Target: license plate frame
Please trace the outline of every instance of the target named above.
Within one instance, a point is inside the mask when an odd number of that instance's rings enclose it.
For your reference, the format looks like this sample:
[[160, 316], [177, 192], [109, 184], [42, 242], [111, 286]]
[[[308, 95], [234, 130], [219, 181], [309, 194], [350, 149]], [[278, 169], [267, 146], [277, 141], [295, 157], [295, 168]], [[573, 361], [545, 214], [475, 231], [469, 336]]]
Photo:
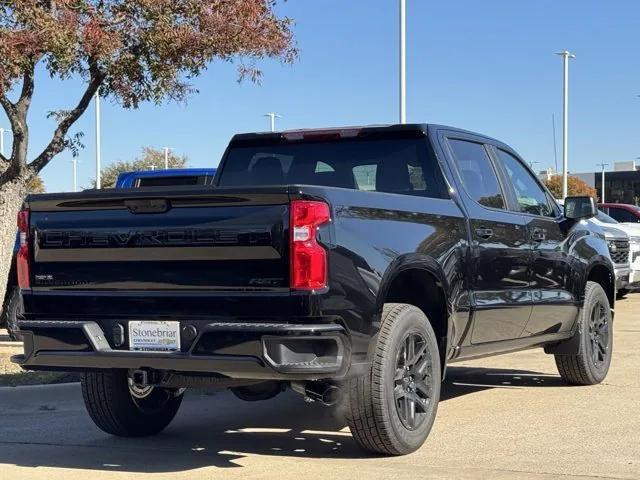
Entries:
[[141, 321], [128, 321], [128, 327], [129, 351], [159, 352], [164, 353], [179, 352], [181, 348], [180, 337], [180, 322], [176, 321], [139, 320]]

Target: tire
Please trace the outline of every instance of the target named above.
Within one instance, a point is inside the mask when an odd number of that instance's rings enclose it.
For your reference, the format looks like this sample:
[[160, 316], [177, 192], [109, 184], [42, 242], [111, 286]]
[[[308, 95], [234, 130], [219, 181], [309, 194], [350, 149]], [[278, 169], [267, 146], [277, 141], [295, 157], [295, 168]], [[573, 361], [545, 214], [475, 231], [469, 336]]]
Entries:
[[587, 282], [584, 305], [578, 320], [579, 349], [577, 354], [573, 355], [556, 354], [555, 359], [558, 370], [563, 380], [567, 383], [573, 385], [593, 385], [602, 382], [608, 373], [611, 361], [613, 342], [613, 326], [610, 306], [608, 298], [604, 290], [597, 282]]
[[19, 331], [17, 323], [18, 318], [21, 313], [22, 307], [20, 297], [20, 289], [14, 287], [8, 296], [8, 300], [5, 305], [2, 315], [2, 320], [0, 323], [6, 325], [9, 337], [13, 341], [22, 341], [21, 335], [17, 332]]
[[629, 292], [627, 289], [621, 289], [617, 291], [616, 298], [617, 300], [621, 300], [625, 298]]
[[81, 384], [84, 402], [89, 415], [98, 428], [112, 435], [124, 437], [141, 437], [155, 435], [168, 426], [175, 416], [182, 401], [183, 395], [175, 390], [152, 387], [147, 393], [142, 389], [130, 389], [126, 371], [122, 370], [112, 370], [104, 372], [87, 372], [81, 375]]
[[[349, 380], [347, 402], [347, 420], [353, 436], [358, 444], [366, 450], [387, 455], [402, 455], [410, 453], [420, 448], [428, 436], [435, 420], [440, 395], [441, 379], [440, 357], [436, 337], [427, 317], [419, 308], [406, 304], [386, 304], [383, 309], [381, 326], [373, 353], [369, 374]], [[404, 352], [410, 351], [412, 343], [415, 354], [405, 360]], [[414, 413], [412, 424], [411, 415], [412, 407]]]

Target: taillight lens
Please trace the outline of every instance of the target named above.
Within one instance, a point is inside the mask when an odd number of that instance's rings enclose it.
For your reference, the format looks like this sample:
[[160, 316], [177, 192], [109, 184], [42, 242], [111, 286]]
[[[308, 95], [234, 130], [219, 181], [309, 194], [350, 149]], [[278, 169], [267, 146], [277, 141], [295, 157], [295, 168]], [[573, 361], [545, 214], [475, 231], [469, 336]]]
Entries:
[[330, 212], [329, 207], [326, 203], [317, 201], [292, 201], [290, 209], [291, 254], [290, 261], [290, 285], [292, 289], [313, 290], [325, 288], [327, 284], [327, 252], [317, 241], [317, 228], [330, 220]]
[[28, 209], [26, 209], [19, 212], [17, 220], [19, 236], [19, 249], [17, 254], [16, 267], [18, 280], [18, 284], [21, 289], [30, 289], [30, 261], [29, 238], [29, 232], [30, 228], [29, 223], [30, 213]]

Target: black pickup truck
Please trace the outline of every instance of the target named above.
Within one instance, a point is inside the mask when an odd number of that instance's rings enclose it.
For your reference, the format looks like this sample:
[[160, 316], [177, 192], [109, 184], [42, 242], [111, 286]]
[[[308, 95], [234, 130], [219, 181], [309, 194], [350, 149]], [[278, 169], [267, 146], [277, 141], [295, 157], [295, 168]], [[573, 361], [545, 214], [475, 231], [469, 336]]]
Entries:
[[597, 213], [593, 198], [567, 197], [563, 211], [512, 148], [491, 138], [449, 127], [417, 124], [235, 135], [224, 155], [212, 186], [104, 190], [30, 196], [18, 218], [22, 241], [17, 268], [25, 312], [19, 324], [24, 340], [24, 354], [13, 358], [26, 369], [80, 370], [86, 407], [98, 427], [113, 435], [146, 436], [163, 430], [177, 413], [185, 387], [229, 388], [244, 401], [270, 398], [287, 387], [325, 404], [342, 403], [355, 440], [365, 449], [398, 456], [419, 449], [433, 425], [447, 363], [541, 346], [555, 357], [560, 375], [568, 384], [593, 385], [603, 380], [609, 369], [612, 347], [612, 314], [616, 293], [613, 267], [603, 235], [586, 219]]

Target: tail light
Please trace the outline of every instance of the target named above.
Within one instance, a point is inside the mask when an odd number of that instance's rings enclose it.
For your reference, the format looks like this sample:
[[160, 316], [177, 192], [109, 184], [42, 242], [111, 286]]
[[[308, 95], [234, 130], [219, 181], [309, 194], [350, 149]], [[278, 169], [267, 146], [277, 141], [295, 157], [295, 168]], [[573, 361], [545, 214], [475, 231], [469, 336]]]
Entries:
[[19, 212], [17, 220], [19, 236], [19, 249], [17, 254], [16, 267], [18, 280], [18, 284], [21, 289], [30, 289], [30, 249], [29, 247], [30, 213], [28, 208]]
[[311, 290], [321, 289], [327, 287], [327, 252], [317, 241], [317, 228], [330, 220], [329, 206], [325, 202], [311, 201], [292, 201], [290, 209], [291, 253], [290, 260], [290, 285], [292, 289]]

